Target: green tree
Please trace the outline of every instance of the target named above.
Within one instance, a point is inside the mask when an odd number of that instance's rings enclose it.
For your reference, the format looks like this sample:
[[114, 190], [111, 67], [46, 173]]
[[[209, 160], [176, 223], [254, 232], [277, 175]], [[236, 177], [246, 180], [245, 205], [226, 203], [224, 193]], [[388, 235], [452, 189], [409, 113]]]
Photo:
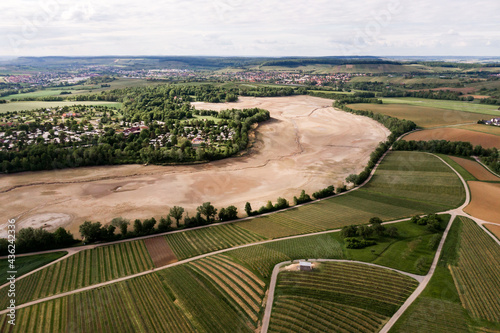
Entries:
[[382, 221], [379, 217], [372, 217], [369, 221], [370, 225], [371, 223], [371, 228], [375, 234], [375, 235], [379, 236], [379, 237], [384, 235], [386, 230], [386, 229], [382, 224], [381, 225]]
[[81, 226], [80, 224], [79, 231], [84, 241], [84, 242], [88, 242], [90, 243], [99, 240], [101, 235], [101, 224], [102, 223], [98, 222], [93, 223], [89, 221], [85, 221]]
[[251, 216], [252, 214], [252, 208], [250, 203], [248, 202], [246, 202], [245, 207], [245, 211], [248, 216]]
[[341, 231], [341, 235], [345, 238], [354, 237], [357, 235], [357, 227], [354, 225], [347, 225], [349, 226], [344, 226]]
[[72, 234], [60, 226], [59, 228], [54, 231], [54, 237], [55, 245], [58, 247], [68, 246], [75, 242], [75, 241]]
[[161, 232], [166, 232], [170, 230], [171, 230], [172, 221], [170, 215], [166, 215], [168, 216], [166, 218], [162, 217], [161, 216], [160, 221], [158, 225], [158, 230]]
[[155, 218], [150, 218], [152, 219], [147, 219], [143, 221], [143, 233], [146, 234], [152, 234], [154, 231], [154, 226], [155, 226], [157, 222]]
[[368, 226], [364, 225], [360, 225], [362, 226], [358, 226], [357, 231], [357, 235], [365, 239], [371, 236], [373, 232], [373, 229]]
[[169, 215], [173, 217], [176, 221], [176, 225], [178, 229], [179, 227], [179, 222], [184, 212], [184, 208], [179, 206], [174, 206], [170, 209], [169, 214]]
[[129, 220], [125, 219], [122, 217], [112, 218], [111, 224], [116, 227], [119, 228], [122, 236], [125, 237], [128, 231], [128, 225], [130, 224]]
[[143, 232], [143, 225], [140, 219], [136, 219], [134, 222], [134, 231], [136, 235], [141, 235]]
[[198, 212], [202, 215], [206, 216], [207, 223], [211, 223], [211, 219], [213, 216], [214, 218], [217, 213], [217, 209], [209, 202], [206, 202], [201, 205], [202, 206], [197, 207], [197, 212]]

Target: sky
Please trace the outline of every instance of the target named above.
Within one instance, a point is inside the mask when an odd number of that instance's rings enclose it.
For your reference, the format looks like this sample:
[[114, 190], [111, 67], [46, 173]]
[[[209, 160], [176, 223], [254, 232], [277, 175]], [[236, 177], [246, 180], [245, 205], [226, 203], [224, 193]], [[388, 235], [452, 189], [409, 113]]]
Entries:
[[0, 56], [86, 56], [115, 55], [119, 56], [158, 55], [272, 56], [343, 56], [354, 55], [399, 56], [500, 56], [500, 1], [428, 0], [286, 0], [163, 0], [119, 0], [17, 0], [0, 2]]

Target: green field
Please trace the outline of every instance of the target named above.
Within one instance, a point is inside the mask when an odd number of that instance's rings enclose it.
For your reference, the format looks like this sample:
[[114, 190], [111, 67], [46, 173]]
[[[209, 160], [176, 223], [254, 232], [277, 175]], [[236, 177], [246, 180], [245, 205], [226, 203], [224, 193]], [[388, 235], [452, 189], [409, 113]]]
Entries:
[[[98, 247], [95, 249], [82, 251], [16, 282], [16, 303], [21, 304], [33, 300], [46, 297], [68, 291], [111, 280], [148, 270], [154, 267], [143, 240]], [[9, 300], [7, 296], [7, 288], [2, 288], [0, 292], [0, 306], [4, 308]]]
[[58, 96], [64, 90], [39, 90], [39, 91], [17, 94], [10, 95], [0, 98], [0, 99], [9, 100], [13, 99], [34, 98], [44, 97], [53, 96]]
[[0, 332], [55, 332], [131, 332], [193, 332], [193, 328], [186, 317], [163, 287], [157, 275], [149, 274], [145, 276], [85, 292], [37, 304], [17, 311], [16, 326], [8, 325], [6, 315], [0, 316]]
[[377, 216], [386, 221], [411, 216], [417, 214], [424, 214], [438, 212], [459, 206], [465, 200], [465, 191], [459, 179], [453, 171], [438, 159], [430, 154], [410, 152], [390, 152], [382, 162], [371, 181], [364, 187], [350, 193], [287, 211], [247, 221], [236, 223], [241, 227], [269, 238], [274, 238], [338, 228], [346, 225], [367, 223], [371, 217]]
[[261, 236], [231, 224], [224, 225], [192, 230], [188, 230], [184, 232], [169, 234], [165, 236], [167, 242], [179, 260], [181, 260], [202, 254], [232, 247], [245, 244], [257, 242], [266, 239]]
[[471, 102], [458, 101], [448, 100], [426, 99], [413, 98], [407, 97], [409, 98], [382, 98], [383, 103], [392, 104], [405, 104], [417, 106], [430, 107], [451, 110], [468, 112], [482, 114], [486, 114], [496, 116], [500, 116], [500, 111], [498, 110], [498, 106], [482, 104]]
[[308, 236], [294, 239], [272, 242], [260, 245], [251, 246], [226, 252], [226, 255], [235, 259], [251, 269], [267, 280], [270, 276], [275, 265], [284, 261], [309, 258], [338, 259], [344, 259], [344, 255], [341, 243], [332, 233], [320, 235]]
[[[499, 292], [498, 281], [500, 274], [500, 248], [476, 223], [466, 217], [457, 217], [449, 233], [439, 261], [434, 274], [426, 288], [392, 328], [390, 332], [477, 332], [497, 332], [500, 328], [500, 320], [498, 320]], [[485, 320], [489, 317], [497, 320], [491, 321]]]
[[418, 285], [417, 281], [407, 276], [382, 268], [353, 263], [322, 262], [312, 272], [290, 271], [281, 271], [279, 275], [270, 323], [269, 332], [339, 332], [376, 332], [397, 310]]
[[67, 106], [78, 105], [103, 105], [111, 107], [120, 108], [122, 103], [112, 102], [90, 101], [69, 101], [53, 102], [31, 101], [22, 101], [20, 102], [11, 102], [3, 104], [0, 104], [0, 113], [12, 111], [16, 111], [31, 110], [43, 108], [50, 108]]
[[349, 107], [356, 110], [369, 111], [376, 113], [382, 114], [397, 118], [410, 120], [414, 122], [420, 127], [426, 129], [460, 124], [475, 123], [479, 120], [492, 118], [490, 114], [483, 114], [443, 109], [434, 107], [428, 107], [421, 105], [397, 104], [350, 104]]
[[[51, 262], [67, 254], [67, 252], [62, 251], [60, 252], [55, 252], [51, 253], [28, 256], [18, 256], [15, 261], [15, 269], [17, 272], [16, 276], [19, 277]], [[0, 259], [0, 283], [2, 284], [6, 282], [8, 268], [9, 263], [8, 263], [7, 259]]]

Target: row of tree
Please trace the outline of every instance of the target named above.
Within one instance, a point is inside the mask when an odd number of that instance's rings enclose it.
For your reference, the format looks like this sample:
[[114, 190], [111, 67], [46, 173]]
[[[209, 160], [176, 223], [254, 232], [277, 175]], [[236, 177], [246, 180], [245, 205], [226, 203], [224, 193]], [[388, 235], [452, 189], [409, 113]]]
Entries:
[[[61, 227], [52, 232], [50, 232], [42, 228], [37, 229], [29, 227], [21, 229], [16, 233], [15, 250], [17, 254], [39, 251], [49, 250], [67, 247], [71, 246], [77, 242], [71, 233]], [[7, 239], [0, 238], [0, 255], [7, 255], [7, 252], [9, 243]]]

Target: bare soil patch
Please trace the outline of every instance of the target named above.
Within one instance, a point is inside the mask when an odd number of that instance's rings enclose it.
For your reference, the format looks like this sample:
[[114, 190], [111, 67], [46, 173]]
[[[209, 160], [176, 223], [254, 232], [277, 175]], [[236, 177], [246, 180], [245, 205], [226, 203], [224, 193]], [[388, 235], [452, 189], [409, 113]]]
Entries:
[[473, 181], [469, 181], [468, 184], [471, 191], [471, 203], [463, 210], [467, 213], [473, 216], [492, 223], [500, 223], [500, 206], [499, 202], [500, 194], [500, 183], [490, 183]]
[[499, 239], [500, 239], [500, 225], [490, 224], [484, 224], [485, 227]]
[[500, 181], [500, 179], [487, 170], [481, 165], [475, 161], [470, 160], [451, 156], [449, 157], [456, 162], [464, 168], [476, 178], [482, 181]]
[[254, 145], [246, 155], [204, 164], [180, 166], [153, 166], [133, 165], [94, 167], [25, 173], [0, 176], [0, 200], [8, 204], [0, 206], [0, 215], [6, 218], [19, 217], [25, 219], [37, 214], [56, 213], [70, 215], [71, 221], [67, 228], [79, 237], [78, 226], [86, 220], [108, 223], [115, 217], [121, 216], [128, 219], [145, 218], [165, 216], [173, 205], [182, 206], [193, 216], [200, 203], [209, 201], [218, 208], [235, 205], [241, 214], [247, 201], [257, 208], [281, 196], [291, 201], [303, 188], [308, 194], [330, 185], [338, 185], [350, 174], [362, 171], [379, 142], [387, 138], [389, 131], [377, 122], [368, 118], [333, 109], [331, 100], [307, 96], [263, 98], [242, 97], [237, 103], [195, 103], [197, 108], [215, 110], [258, 107], [269, 110], [273, 119], [260, 125], [256, 131]]
[[[72, 218], [70, 215], [62, 213], [44, 213], [32, 215], [28, 218], [16, 221], [16, 230], [18, 231], [23, 228], [33, 227], [34, 229], [41, 228], [51, 232], [55, 231], [57, 228], [61, 227], [65, 228], [69, 225]], [[6, 221], [1, 221], [0, 228], [0, 238], [7, 238], [8, 232], [8, 219], [3, 219]]]
[[425, 141], [436, 140], [461, 141], [470, 142], [474, 145], [480, 145], [484, 148], [494, 148], [492, 147], [500, 148], [500, 136], [485, 133], [470, 131], [464, 129], [454, 128], [440, 128], [436, 129], [431, 129], [414, 132], [404, 137], [404, 140], [408, 141], [413, 140], [419, 141], [421, 140]]
[[161, 267], [174, 262], [177, 262], [178, 260], [168, 244], [164, 236], [157, 236], [159, 237], [148, 238], [144, 240], [147, 249], [156, 268], [157, 267]]

